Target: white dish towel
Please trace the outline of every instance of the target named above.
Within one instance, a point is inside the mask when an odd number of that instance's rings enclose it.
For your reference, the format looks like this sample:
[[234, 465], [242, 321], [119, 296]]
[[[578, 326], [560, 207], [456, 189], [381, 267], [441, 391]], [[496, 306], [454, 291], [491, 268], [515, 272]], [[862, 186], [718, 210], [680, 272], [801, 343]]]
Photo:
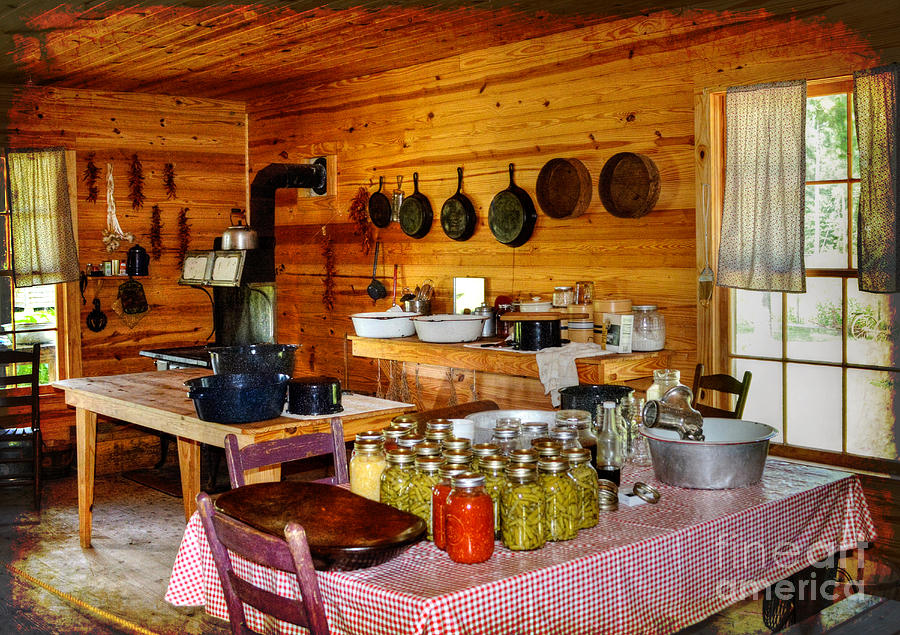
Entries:
[[550, 394], [553, 407], [559, 407], [560, 403], [559, 389], [579, 384], [577, 368], [575, 361], [578, 358], [605, 355], [613, 352], [603, 349], [600, 344], [591, 343], [569, 343], [560, 347], [546, 348], [536, 352], [536, 360], [538, 367], [540, 380], [544, 386], [546, 394]]

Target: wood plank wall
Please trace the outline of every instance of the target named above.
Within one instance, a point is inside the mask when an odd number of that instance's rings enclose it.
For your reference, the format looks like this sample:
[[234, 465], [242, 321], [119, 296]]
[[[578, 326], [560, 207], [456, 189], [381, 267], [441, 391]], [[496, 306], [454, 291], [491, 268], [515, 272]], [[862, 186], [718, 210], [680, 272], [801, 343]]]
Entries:
[[[83, 376], [89, 376], [154, 370], [152, 361], [137, 354], [141, 349], [203, 344], [213, 328], [210, 302], [203, 292], [176, 284], [181, 271], [176, 265], [178, 245], [177, 220], [181, 208], [187, 207], [192, 249], [212, 248], [213, 239], [230, 224], [228, 215], [232, 207], [246, 208], [246, 114], [242, 103], [192, 98], [76, 90], [10, 87], [0, 92], [0, 112], [6, 117], [0, 130], [4, 137], [0, 147], [41, 147], [62, 146], [76, 152], [78, 175], [77, 214], [80, 267], [114, 258], [125, 261], [131, 243], [123, 243], [115, 253], [106, 252], [101, 237], [107, 221], [106, 162], [113, 166], [117, 215], [123, 230], [135, 234], [135, 242], [149, 250], [151, 207], [157, 203], [161, 208], [163, 252], [160, 261], [150, 260], [149, 277], [141, 280], [151, 310], [132, 330], [114, 313], [112, 306], [123, 278], [90, 280], [79, 320], [81, 329]], [[129, 197], [128, 170], [135, 153], [143, 164], [145, 202], [143, 208], [133, 211]], [[47, 438], [67, 437], [72, 414], [50, 403], [42, 411], [62, 416], [45, 418], [44, 430]], [[87, 187], [82, 178], [89, 153], [96, 153], [95, 163], [101, 170], [97, 203], [86, 202]], [[96, 296], [108, 318], [108, 326], [98, 334], [86, 329], [85, 321]], [[167, 161], [175, 165], [177, 198], [167, 199], [162, 180], [162, 168]]]
[[[344, 334], [352, 331], [349, 314], [390, 307], [390, 298], [374, 303], [365, 294], [372, 271], [372, 253], [365, 253], [348, 217], [351, 200], [361, 186], [374, 192], [382, 175], [389, 194], [401, 174], [408, 195], [417, 171], [421, 193], [429, 197], [436, 219], [428, 236], [419, 240], [406, 237], [395, 223], [373, 233], [384, 245], [376, 274], [390, 289], [394, 263], [399, 265], [399, 288], [412, 287], [429, 278], [436, 283], [435, 313], [450, 310], [453, 276], [485, 276], [488, 295], [550, 293], [555, 285], [593, 279], [598, 297], [625, 297], [637, 304], [658, 304], [667, 321], [667, 347], [676, 351], [674, 363], [688, 383], [697, 355], [695, 171], [704, 158], [694, 143], [694, 94], [704, 89], [779, 80], [843, 75], [876, 64], [879, 55], [863, 39], [840, 25], [775, 17], [762, 13], [700, 13], [678, 16], [662, 13], [608, 23], [305, 90], [264, 95], [249, 104], [251, 169], [326, 154], [333, 155], [339, 173], [336, 195], [315, 200], [291, 191], [280, 192], [276, 213], [278, 282], [279, 341], [303, 344], [300, 371], [344, 376]], [[517, 183], [533, 196], [539, 168], [556, 156], [583, 160], [594, 181], [593, 200], [584, 216], [559, 221], [540, 212], [532, 240], [515, 250], [494, 241], [486, 222], [491, 198], [508, 185], [507, 163], [515, 163]], [[471, 391], [509, 407], [548, 407], [540, 384], [480, 374], [463, 373], [408, 365], [404, 369], [412, 395], [423, 407], [442, 406], [449, 399], [467, 400]], [[621, 150], [646, 154], [658, 165], [662, 191], [654, 211], [640, 219], [619, 219], [604, 211], [595, 187], [604, 162]], [[475, 205], [479, 220], [474, 237], [457, 243], [444, 236], [438, 220], [441, 204], [456, 191], [456, 166], [464, 166], [464, 192]], [[323, 232], [332, 243], [336, 262], [337, 297], [333, 312], [322, 308]], [[372, 360], [350, 359], [350, 388], [375, 391], [378, 371]], [[381, 365], [382, 388], [389, 369]]]

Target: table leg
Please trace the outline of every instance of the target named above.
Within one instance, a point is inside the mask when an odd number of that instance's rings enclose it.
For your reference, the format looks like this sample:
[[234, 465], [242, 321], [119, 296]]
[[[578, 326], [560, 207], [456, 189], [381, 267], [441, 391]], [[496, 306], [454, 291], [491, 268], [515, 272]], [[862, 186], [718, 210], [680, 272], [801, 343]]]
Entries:
[[76, 407], [77, 482], [79, 517], [79, 535], [82, 548], [91, 548], [92, 518], [92, 508], [94, 497], [95, 460], [96, 452], [96, 435], [97, 413]]
[[196, 498], [200, 491], [200, 442], [178, 436], [177, 444], [184, 510], [186, 523], [196, 509]]

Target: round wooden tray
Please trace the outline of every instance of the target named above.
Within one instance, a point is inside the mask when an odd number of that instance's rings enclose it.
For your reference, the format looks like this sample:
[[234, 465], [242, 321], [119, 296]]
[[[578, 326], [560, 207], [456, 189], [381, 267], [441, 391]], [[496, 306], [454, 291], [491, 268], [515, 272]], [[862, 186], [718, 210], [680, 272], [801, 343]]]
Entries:
[[658, 169], [652, 160], [645, 155], [627, 152], [614, 154], [602, 168], [598, 188], [601, 201], [609, 213], [622, 218], [639, 218], [650, 212], [658, 200], [660, 189]]
[[587, 169], [581, 161], [577, 159], [554, 158], [547, 162], [542, 168], [538, 176], [536, 187], [536, 194], [540, 207], [545, 214], [554, 218], [579, 217], [589, 206], [592, 194], [591, 189], [591, 178]]

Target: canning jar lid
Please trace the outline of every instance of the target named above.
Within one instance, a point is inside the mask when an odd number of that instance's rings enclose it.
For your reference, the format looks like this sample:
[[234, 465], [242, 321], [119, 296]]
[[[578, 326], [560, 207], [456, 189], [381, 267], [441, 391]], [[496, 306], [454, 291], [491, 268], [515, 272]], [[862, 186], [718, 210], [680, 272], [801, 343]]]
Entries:
[[650, 311], [657, 310], [657, 305], [635, 305], [631, 308], [635, 311]]
[[485, 476], [479, 473], [473, 472], [463, 472], [452, 477], [452, 486], [455, 488], [467, 488], [483, 486], [485, 482]]
[[414, 463], [416, 455], [414, 450], [407, 448], [395, 448], [388, 451], [386, 457], [388, 463], [398, 465], [410, 465]]

